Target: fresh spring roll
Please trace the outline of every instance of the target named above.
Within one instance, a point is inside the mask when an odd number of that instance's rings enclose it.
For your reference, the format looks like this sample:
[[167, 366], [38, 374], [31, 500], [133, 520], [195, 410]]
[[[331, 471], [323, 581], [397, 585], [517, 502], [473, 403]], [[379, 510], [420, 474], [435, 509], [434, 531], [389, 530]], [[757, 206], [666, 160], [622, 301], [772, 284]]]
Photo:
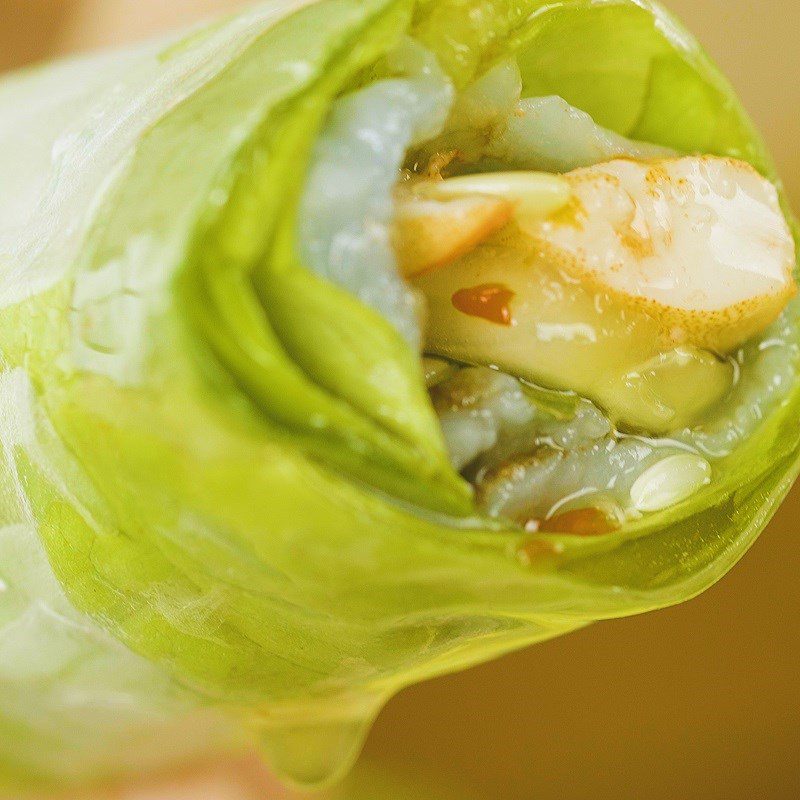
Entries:
[[0, 754], [5, 782], [86, 780], [257, 742], [279, 775], [307, 785], [332, 780], [350, 765], [376, 712], [397, 689], [587, 625], [684, 601], [722, 577], [752, 543], [797, 476], [798, 334], [792, 226], [770, 158], [727, 83], [683, 29], [646, 0], [323, 0], [305, 3], [268, 2], [181, 38], [22, 72], [0, 84], [0, 406], [3, 462], [0, 543]]

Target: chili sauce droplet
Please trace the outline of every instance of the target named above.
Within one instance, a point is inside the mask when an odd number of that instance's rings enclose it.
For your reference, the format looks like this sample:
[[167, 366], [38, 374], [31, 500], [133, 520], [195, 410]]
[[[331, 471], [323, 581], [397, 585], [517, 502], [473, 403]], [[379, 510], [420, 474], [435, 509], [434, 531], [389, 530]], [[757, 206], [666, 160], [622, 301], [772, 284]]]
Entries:
[[459, 290], [452, 295], [452, 304], [458, 311], [467, 315], [481, 318], [493, 323], [505, 326], [510, 326], [514, 323], [509, 303], [516, 294], [506, 286], [498, 283], [488, 283]]
[[611, 518], [601, 509], [590, 507], [567, 511], [543, 522], [538, 530], [545, 533], [558, 533], [589, 537], [605, 535], [614, 531], [619, 528], [619, 523]]

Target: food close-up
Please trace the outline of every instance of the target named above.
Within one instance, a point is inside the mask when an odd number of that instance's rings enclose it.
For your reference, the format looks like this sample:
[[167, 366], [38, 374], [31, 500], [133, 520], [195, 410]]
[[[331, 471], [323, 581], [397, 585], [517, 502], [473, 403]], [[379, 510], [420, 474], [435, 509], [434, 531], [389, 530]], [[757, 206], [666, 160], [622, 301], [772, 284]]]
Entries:
[[[353, 768], [379, 712], [401, 690], [606, 621], [682, 604], [715, 585], [746, 553], [782, 503], [800, 470], [800, 318], [795, 217], [778, 166], [729, 81], [671, 12], [646, 0], [273, 0], [184, 10], [138, 35], [110, 35], [135, 24], [135, 8], [91, 5], [38, 10], [65, 37], [38, 50], [0, 77], [0, 788], [12, 797], [78, 796], [160, 775], [179, 776], [192, 765], [218, 764], [254, 797], [471, 797], [478, 784], [457, 786], [430, 762], [423, 778], [398, 765]], [[5, 28], [34, 24], [23, 6], [9, 3]], [[184, 796], [240, 797], [206, 786]], [[513, 797], [551, 797], [531, 786]]]

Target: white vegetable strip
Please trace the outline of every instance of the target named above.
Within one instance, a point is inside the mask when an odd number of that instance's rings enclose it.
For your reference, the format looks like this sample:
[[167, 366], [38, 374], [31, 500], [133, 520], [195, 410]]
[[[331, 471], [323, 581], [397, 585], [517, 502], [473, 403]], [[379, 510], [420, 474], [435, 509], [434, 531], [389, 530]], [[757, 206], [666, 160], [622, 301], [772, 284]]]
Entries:
[[690, 454], [680, 454], [667, 457], [648, 469], [636, 480], [631, 489], [631, 501], [636, 509], [643, 512], [655, 512], [669, 507], [687, 499], [702, 487], [710, 483], [712, 471], [709, 463], [702, 457]]

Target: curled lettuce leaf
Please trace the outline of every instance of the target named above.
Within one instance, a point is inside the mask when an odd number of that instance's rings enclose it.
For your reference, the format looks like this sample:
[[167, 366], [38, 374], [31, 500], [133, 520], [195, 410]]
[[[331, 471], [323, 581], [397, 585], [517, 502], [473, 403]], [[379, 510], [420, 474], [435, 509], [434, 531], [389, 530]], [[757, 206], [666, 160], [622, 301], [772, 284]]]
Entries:
[[[728, 85], [688, 35], [658, 7], [641, 0], [324, 0], [309, 3], [267, 2], [183, 39], [23, 73], [0, 84], [0, 331], [3, 464], [0, 547], [16, 533], [38, 568], [15, 573], [13, 558], [0, 560], [0, 730], [7, 775], [92, 777], [126, 766], [98, 721], [109, 706], [80, 701], [81, 691], [106, 689], [139, 710], [155, 707], [168, 725], [206, 714], [216, 743], [256, 737], [279, 773], [306, 784], [330, 780], [348, 767], [376, 711], [399, 688], [583, 626], [684, 601], [713, 584], [745, 553], [784, 496], [799, 470], [798, 389], [718, 468], [715, 482], [682, 504], [601, 538], [531, 535], [478, 516], [468, 487], [451, 467], [416, 354], [395, 326], [347, 291], [306, 268], [296, 235], [309, 160], [337, 96], [357, 86], [410, 34], [432, 52], [457, 88], [513, 54], [519, 59], [525, 95], [558, 95], [618, 134], [676, 149], [742, 157], [775, 180], [769, 156]], [[32, 658], [9, 670], [31, 607], [44, 610], [61, 635], [77, 624], [75, 658], [43, 671]], [[86, 738], [73, 739], [67, 718], [51, 716], [71, 703], [80, 709]], [[99, 648], [104, 655], [93, 671], [82, 656]], [[94, 723], [108, 749], [91, 750]], [[143, 729], [120, 717], [122, 732]], [[38, 700], [19, 711], [25, 692]]]

